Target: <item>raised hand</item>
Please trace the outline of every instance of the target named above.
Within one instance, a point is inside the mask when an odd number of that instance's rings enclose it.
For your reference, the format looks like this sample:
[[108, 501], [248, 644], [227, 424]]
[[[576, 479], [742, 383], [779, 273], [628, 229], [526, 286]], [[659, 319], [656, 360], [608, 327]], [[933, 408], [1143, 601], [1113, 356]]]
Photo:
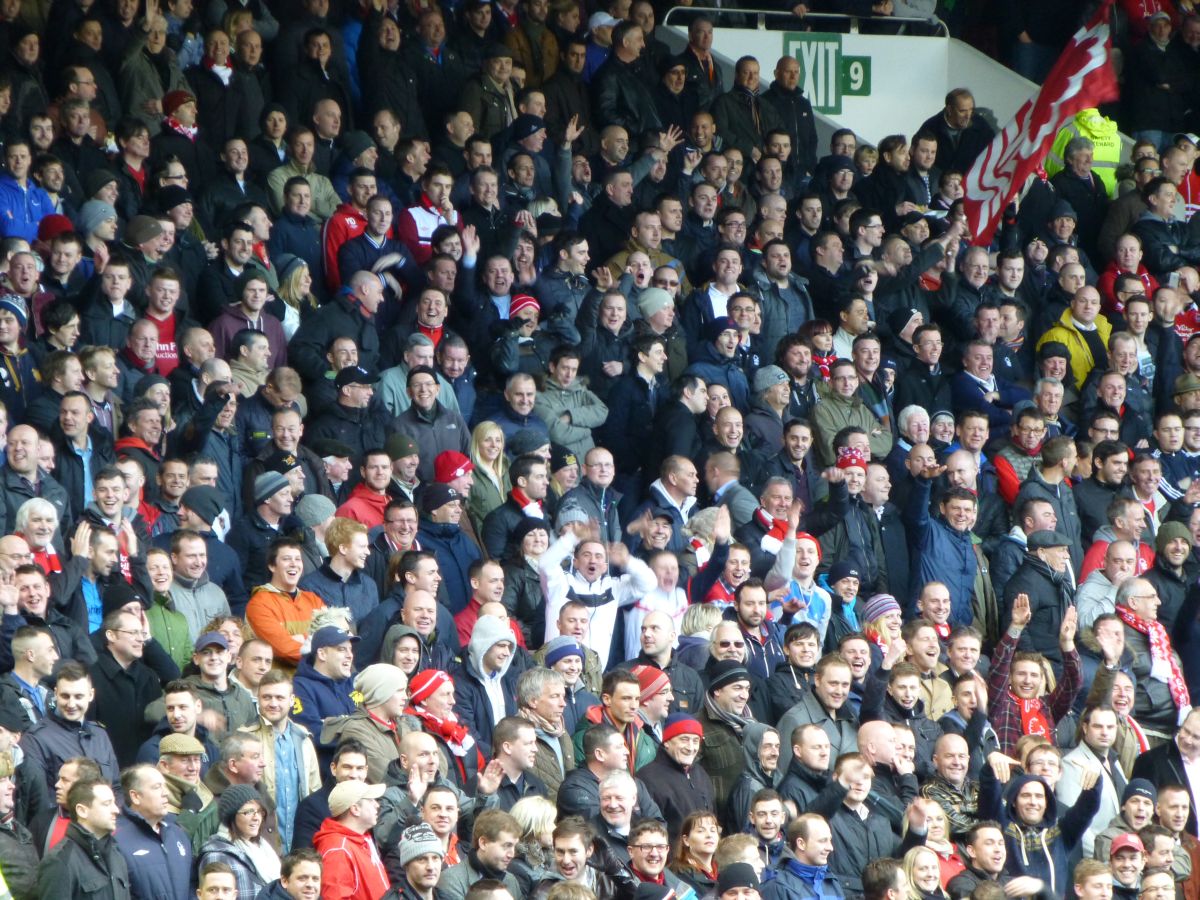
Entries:
[[925, 480], [932, 480], [944, 473], [948, 468], [944, 465], [939, 465], [932, 463], [925, 466], [919, 474], [919, 477]]
[[461, 234], [464, 256], [477, 256], [481, 245], [481, 241], [478, 235], [476, 227], [472, 225], [466, 225]]
[[92, 527], [88, 522], [84, 521], [79, 524], [71, 541], [71, 552], [72, 556], [86, 556], [89, 549], [92, 532]]
[[843, 483], [845, 480], [845, 470], [841, 469], [836, 466], [831, 466], [821, 471], [821, 478], [831, 484]]
[[1078, 613], [1076, 607], [1070, 605], [1065, 612], [1059, 634], [1060, 644], [1061, 649], [1065, 651], [1073, 649], [1078, 626]]
[[1028, 626], [1032, 616], [1029, 597], [1025, 592], [1017, 595], [1014, 601], [1011, 616], [1011, 625], [1019, 629], [1023, 629]]
[[1006, 783], [1011, 779], [1014, 767], [1020, 766], [1018, 761], [998, 751], [994, 751], [988, 755], [986, 759], [996, 776], [997, 780], [1002, 783]]
[[908, 652], [907, 644], [902, 638], [898, 638], [889, 644], [888, 649], [883, 661], [882, 666], [885, 670], [890, 670], [895, 665], [904, 659]]
[[577, 114], [572, 116], [565, 128], [565, 144], [572, 145], [586, 129], [586, 125], [579, 124], [579, 116]]
[[729, 508], [726, 506], [719, 506], [713, 528], [713, 538], [715, 543], [728, 543], [730, 539], [732, 526]]
[[479, 774], [477, 781], [478, 793], [485, 795], [494, 794], [500, 787], [504, 773], [503, 768], [498, 760], [493, 759]]

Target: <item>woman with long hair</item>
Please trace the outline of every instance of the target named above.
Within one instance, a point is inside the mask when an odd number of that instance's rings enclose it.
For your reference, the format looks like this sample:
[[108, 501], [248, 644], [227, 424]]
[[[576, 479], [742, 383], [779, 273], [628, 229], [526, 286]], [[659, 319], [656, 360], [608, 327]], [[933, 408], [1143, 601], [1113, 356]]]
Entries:
[[499, 425], [489, 420], [478, 423], [473, 431], [469, 449], [469, 457], [474, 466], [475, 477], [467, 499], [467, 512], [477, 533], [481, 533], [484, 520], [489, 513], [503, 504], [511, 488], [508, 473], [508, 465], [505, 455], [505, 436]]
[[715, 813], [707, 811], [698, 811], [687, 816], [681, 826], [679, 841], [670, 868], [678, 876], [693, 887], [700, 896], [714, 892], [718, 874], [715, 856], [721, 833], [721, 828]]
[[[927, 830], [924, 848], [936, 854], [939, 871], [939, 881], [943, 890], [949, 884], [950, 880], [965, 869], [965, 863], [959, 851], [957, 844], [950, 839], [951, 832], [948, 818], [943, 807], [936, 803], [927, 803]], [[910, 873], [910, 884], [914, 883]]]
[[872, 643], [872, 656], [879, 654], [877, 661], [886, 656], [891, 645], [900, 638], [903, 619], [899, 604], [894, 596], [882, 593], [873, 595], [862, 608], [862, 617], [864, 624], [863, 631]]
[[254, 900], [265, 887], [280, 876], [280, 858], [270, 843], [261, 837], [267, 808], [257, 790], [249, 785], [232, 785], [222, 794], [218, 803], [220, 828], [204, 845], [199, 858], [199, 869], [213, 862], [223, 862], [232, 869], [237, 883], [237, 897]]
[[319, 303], [312, 291], [313, 279], [310, 269], [306, 261], [300, 257], [289, 254], [281, 254], [277, 264], [279, 272], [279, 285], [278, 296], [282, 303], [275, 305], [281, 308], [268, 310], [280, 318], [286, 338], [290, 341], [300, 324], [302, 319], [317, 308]]
[[557, 810], [554, 804], [543, 796], [527, 796], [516, 802], [509, 811], [520, 825], [522, 832], [516, 848], [516, 853], [507, 870], [519, 881], [524, 897], [532, 897], [534, 889], [541, 881], [553, 877], [556, 870], [554, 865], [553, 834], [556, 823]]
[[908, 900], [947, 900], [948, 896], [943, 888], [940, 875], [940, 862], [938, 854], [928, 847], [918, 846], [908, 850], [903, 859], [903, 869], [907, 878], [908, 888]]

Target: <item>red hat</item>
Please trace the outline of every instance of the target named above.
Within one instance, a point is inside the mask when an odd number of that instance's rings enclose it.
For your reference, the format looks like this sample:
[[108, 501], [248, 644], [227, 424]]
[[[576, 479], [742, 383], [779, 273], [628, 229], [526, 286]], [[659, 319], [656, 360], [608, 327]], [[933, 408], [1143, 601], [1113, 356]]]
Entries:
[[444, 684], [450, 683], [451, 679], [445, 671], [425, 669], [417, 673], [410, 679], [409, 685], [410, 703], [415, 706], [424, 702]]
[[798, 531], [796, 535], [796, 541], [806, 540], [815, 544], [819, 562], [822, 558], [822, 552], [821, 545], [818, 538], [810, 533], [802, 531]]
[[184, 90], [174, 90], [165, 94], [162, 100], [163, 115], [172, 116], [177, 109], [186, 103], [191, 102], [195, 103], [196, 99], [191, 92]]
[[447, 484], [464, 475], [473, 471], [474, 465], [467, 456], [457, 451], [447, 450], [439, 454], [435, 460], [435, 482]]
[[518, 294], [513, 296], [510, 304], [509, 315], [510, 319], [516, 317], [518, 313], [526, 309], [532, 308], [540, 314], [540, 305], [535, 298], [527, 294]]
[[699, 721], [690, 715], [677, 713], [668, 717], [664, 725], [662, 739], [664, 743], [679, 735], [687, 734], [694, 735], [702, 739], [704, 735], [703, 727]]
[[860, 449], [852, 447], [843, 447], [838, 449], [838, 455], [836, 464], [837, 468], [844, 469], [855, 467], [866, 469], [869, 461]]
[[1134, 833], [1124, 833], [1113, 839], [1110, 849], [1110, 857], [1114, 856], [1119, 852], [1123, 850], [1134, 850], [1140, 853], [1145, 853], [1145, 848], [1138, 835]]
[[641, 691], [640, 702], [646, 702], [658, 694], [665, 688], [669, 686], [669, 680], [666, 674], [657, 667], [649, 665], [639, 665], [632, 669], [633, 674], [637, 677]]
[[68, 217], [60, 214], [51, 214], [41, 218], [36, 236], [39, 241], [48, 242], [60, 235], [74, 230], [74, 225]]

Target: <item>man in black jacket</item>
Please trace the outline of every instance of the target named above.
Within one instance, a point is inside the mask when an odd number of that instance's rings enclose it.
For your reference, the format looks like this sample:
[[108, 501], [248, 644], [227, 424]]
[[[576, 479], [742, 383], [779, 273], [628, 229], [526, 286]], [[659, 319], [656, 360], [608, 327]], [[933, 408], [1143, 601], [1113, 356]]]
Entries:
[[714, 808], [714, 790], [712, 782], [704, 768], [695, 764], [703, 741], [704, 731], [700, 722], [690, 715], [676, 712], [667, 718], [663, 726], [663, 742], [656, 759], [639, 770], [639, 777], [643, 780], [666, 819], [670, 836], [673, 841], [678, 840], [683, 822], [691, 813]]
[[799, 87], [800, 73], [799, 60], [789, 55], [780, 58], [774, 70], [774, 80], [762, 98], [764, 104], [774, 109], [783, 129], [791, 136], [792, 152], [791, 159], [794, 163], [796, 175], [806, 176], [811, 174], [817, 162], [817, 135], [811, 103]]
[[989, 144], [993, 137], [992, 129], [982, 117], [975, 115], [975, 101], [971, 91], [965, 88], [956, 88], [946, 94], [944, 110], [931, 117], [922, 124], [920, 131], [932, 133], [937, 139], [936, 167], [943, 171], [968, 172], [976, 158]]
[[645, 44], [645, 34], [635, 21], [623, 21], [612, 30], [612, 54], [596, 75], [594, 85], [595, 98], [594, 109], [598, 120], [607, 125], [617, 124], [626, 128], [630, 134], [641, 134], [647, 131], [656, 131], [662, 126], [658, 114], [637, 63]]
[[133, 764], [141, 745], [152, 733], [154, 724], [146, 722], [144, 714], [146, 707], [163, 696], [159, 676], [144, 659], [148, 652], [154, 655], [156, 668], [169, 667], [162, 673], [169, 681], [179, 677], [178, 668], [149, 635], [143, 620], [129, 610], [140, 607], [140, 600], [126, 584], [127, 590], [110, 589], [106, 595], [105, 606], [113, 610], [106, 615], [97, 637], [102, 636], [103, 644], [91, 669], [92, 680], [97, 692], [91, 710], [97, 720], [106, 725], [118, 762], [124, 767]]
[[101, 781], [81, 780], [72, 786], [67, 796], [67, 808], [71, 821], [64, 838], [42, 861], [38, 868], [38, 894], [43, 897], [92, 897], [98, 900], [123, 900], [130, 897], [130, 878], [127, 865], [113, 838], [120, 810], [111, 785]]
[[546, 460], [534, 454], [527, 454], [517, 458], [510, 467], [509, 474], [513, 487], [505, 501], [484, 518], [481, 537], [490, 557], [497, 560], [504, 558], [513, 532], [526, 516], [541, 518], [546, 515], [543, 506], [549, 483]]

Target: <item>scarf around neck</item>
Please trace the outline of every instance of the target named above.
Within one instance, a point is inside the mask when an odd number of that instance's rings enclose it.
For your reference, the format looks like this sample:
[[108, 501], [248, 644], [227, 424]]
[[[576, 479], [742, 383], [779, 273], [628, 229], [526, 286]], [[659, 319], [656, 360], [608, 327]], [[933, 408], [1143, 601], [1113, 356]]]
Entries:
[[410, 706], [405, 713], [419, 718], [434, 735], [442, 739], [456, 756], [463, 757], [475, 747], [475, 742], [467, 727], [459, 723], [452, 712], [448, 718], [442, 719], [430, 713], [421, 706]]
[[1173, 701], [1181, 712], [1190, 706], [1189, 692], [1170, 644], [1165, 627], [1156, 620], [1146, 620], [1124, 606], [1119, 605], [1115, 608], [1117, 614], [1125, 624], [1147, 637], [1152, 661], [1150, 677], [1168, 685]]
[[716, 705], [710, 695], [706, 693], [705, 698], [705, 708], [710, 718], [720, 721], [729, 726], [735, 733], [739, 740], [743, 738], [744, 729], [749, 724], [755, 721], [747, 706], [743, 715], [727, 712]]
[[770, 515], [761, 506], [755, 509], [754, 516], [759, 525], [767, 531], [760, 541], [760, 549], [772, 555], [777, 555], [781, 549], [783, 541], [787, 536], [788, 520], [775, 518]]
[[510, 495], [515, 504], [521, 508], [524, 515], [536, 518], [543, 518], [544, 514], [541, 501], [531, 499], [519, 488], [515, 487], [511, 490]]
[[1018, 697], [1010, 691], [1010, 695], [1018, 706], [1020, 713], [1022, 734], [1048, 737], [1053, 731], [1045, 707], [1040, 698], [1026, 700]]

